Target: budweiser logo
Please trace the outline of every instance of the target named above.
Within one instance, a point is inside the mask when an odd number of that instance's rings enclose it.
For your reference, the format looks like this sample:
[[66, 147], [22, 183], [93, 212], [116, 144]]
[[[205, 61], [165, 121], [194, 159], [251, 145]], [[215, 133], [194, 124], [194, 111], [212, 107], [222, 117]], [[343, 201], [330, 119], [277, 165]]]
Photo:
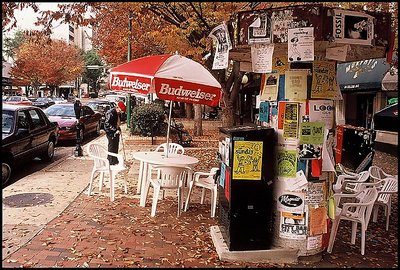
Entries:
[[161, 83], [161, 88], [159, 93], [161, 94], [165, 94], [177, 96], [182, 97], [187, 97], [195, 99], [210, 100], [210, 101], [218, 95], [210, 93], [209, 93], [201, 91], [201, 89], [195, 90], [185, 89], [181, 86], [178, 88], [173, 88], [172, 86], [171, 88], [169, 84]]
[[136, 81], [132, 81], [128, 80], [125, 76], [124, 80], [120, 80], [120, 78], [118, 77], [113, 77], [112, 84], [112, 86], [116, 86], [125, 88], [129, 88], [137, 90], [143, 90], [148, 91], [150, 86], [150, 84], [140, 82], [137, 78]]

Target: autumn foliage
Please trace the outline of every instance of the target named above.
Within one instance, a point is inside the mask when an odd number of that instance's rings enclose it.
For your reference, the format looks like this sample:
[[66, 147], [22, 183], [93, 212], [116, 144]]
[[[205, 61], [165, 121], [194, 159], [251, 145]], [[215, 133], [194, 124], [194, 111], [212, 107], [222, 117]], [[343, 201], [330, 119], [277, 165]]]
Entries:
[[15, 65], [11, 70], [11, 76], [19, 80], [23, 80], [29, 82], [36, 90], [40, 85], [44, 84], [52, 88], [60, 85], [64, 83], [68, 83], [74, 80], [83, 72], [84, 66], [84, 61], [78, 48], [68, 44], [64, 41], [60, 40], [49, 40], [45, 38], [31, 38], [33, 37], [25, 39], [27, 40], [17, 49]]

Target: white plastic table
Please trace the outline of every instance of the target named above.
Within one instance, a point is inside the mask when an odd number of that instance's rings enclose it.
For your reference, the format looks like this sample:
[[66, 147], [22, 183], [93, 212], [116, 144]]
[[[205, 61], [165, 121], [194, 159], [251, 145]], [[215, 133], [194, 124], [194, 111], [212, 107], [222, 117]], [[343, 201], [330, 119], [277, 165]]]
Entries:
[[148, 151], [146, 152], [136, 152], [133, 154], [133, 158], [140, 161], [139, 175], [138, 179], [137, 192], [141, 191], [140, 192], [140, 206], [144, 207], [146, 200], [145, 188], [149, 173], [149, 165], [169, 165], [192, 166], [198, 163], [199, 161], [197, 158], [186, 155], [178, 154], [174, 154], [168, 153], [168, 158], [164, 152]]

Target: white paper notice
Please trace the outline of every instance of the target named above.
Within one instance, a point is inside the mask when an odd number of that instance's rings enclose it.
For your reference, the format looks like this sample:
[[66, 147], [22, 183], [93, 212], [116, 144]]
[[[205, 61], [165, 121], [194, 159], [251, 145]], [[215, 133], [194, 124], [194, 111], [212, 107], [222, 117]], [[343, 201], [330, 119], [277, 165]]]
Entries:
[[315, 236], [309, 236], [307, 239], [307, 250], [311, 250], [318, 249], [322, 247], [322, 235], [319, 235]]
[[288, 61], [291, 62], [314, 61], [314, 38], [313, 27], [308, 27], [304, 28], [298, 28], [288, 29]]
[[336, 47], [326, 48], [326, 59], [329, 59], [339, 61], [346, 61], [346, 59], [347, 53], [350, 48], [350, 45], [344, 45], [346, 46]]
[[308, 182], [307, 179], [302, 170], [301, 170], [296, 173], [296, 177], [294, 178], [287, 178], [285, 179], [285, 183], [286, 189], [290, 191], [294, 191], [298, 190], [303, 189]]
[[274, 45], [272, 44], [255, 44], [251, 45], [251, 54], [252, 68], [253, 72], [258, 73], [271, 73], [272, 71], [272, 57], [274, 49]]

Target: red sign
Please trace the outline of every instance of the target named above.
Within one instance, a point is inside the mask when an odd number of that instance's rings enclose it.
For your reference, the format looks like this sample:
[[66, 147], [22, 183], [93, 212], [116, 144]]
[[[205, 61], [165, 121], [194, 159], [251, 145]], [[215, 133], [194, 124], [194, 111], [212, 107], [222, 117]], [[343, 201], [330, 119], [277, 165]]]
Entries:
[[155, 78], [155, 87], [157, 96], [161, 99], [166, 100], [173, 100], [171, 101], [190, 103], [206, 105], [215, 107], [219, 105], [219, 101], [221, 96], [221, 89], [215, 87], [197, 84], [183, 81], [160, 78]]
[[117, 74], [111, 74], [110, 79], [110, 88], [117, 91], [125, 91], [134, 93], [147, 94], [150, 92], [151, 86], [151, 78], [149, 78], [141, 76], [136, 76]]

